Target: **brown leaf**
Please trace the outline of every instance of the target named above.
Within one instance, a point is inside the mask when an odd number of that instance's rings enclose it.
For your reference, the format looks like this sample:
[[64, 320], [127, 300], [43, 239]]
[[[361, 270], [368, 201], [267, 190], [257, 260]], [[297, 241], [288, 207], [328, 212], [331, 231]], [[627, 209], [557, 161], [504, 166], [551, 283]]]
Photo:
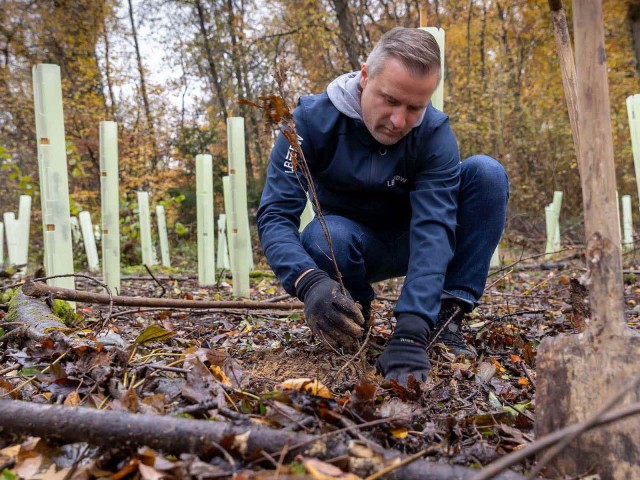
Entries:
[[333, 395], [327, 387], [316, 379], [306, 378], [295, 378], [286, 380], [280, 383], [277, 387], [285, 390], [289, 389], [290, 390], [302, 391], [324, 398], [332, 399]]
[[351, 473], [346, 473], [336, 466], [326, 463], [314, 458], [303, 458], [302, 462], [305, 468], [311, 477], [316, 480], [360, 480], [361, 477]]

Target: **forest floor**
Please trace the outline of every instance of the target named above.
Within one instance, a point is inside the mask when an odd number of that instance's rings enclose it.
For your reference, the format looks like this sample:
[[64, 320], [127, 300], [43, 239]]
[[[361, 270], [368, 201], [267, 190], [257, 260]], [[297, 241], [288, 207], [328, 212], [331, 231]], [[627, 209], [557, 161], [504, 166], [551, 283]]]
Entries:
[[[428, 461], [477, 469], [534, 441], [537, 346], [543, 337], [575, 332], [581, 325], [585, 297], [570, 281], [585, 275], [584, 262], [569, 253], [546, 265], [537, 258], [518, 262], [490, 274], [482, 304], [467, 318], [465, 336], [480, 354], [472, 361], [456, 358], [439, 344], [431, 352], [433, 369], [427, 382], [406, 388], [384, 382], [373, 366], [393, 328], [392, 312], [402, 283], [400, 279], [375, 284], [379, 298], [373, 304], [374, 327], [359, 356], [331, 350], [315, 341], [300, 312], [227, 310], [223, 311], [173, 310], [145, 312], [135, 308], [117, 307], [106, 328], [101, 329], [108, 307], [78, 303], [79, 319], [73, 328], [92, 342], [91, 355], [59, 345], [54, 341], [36, 341], [17, 335], [0, 345], [0, 397], [45, 404], [89, 407], [106, 410], [214, 420], [318, 435], [339, 430], [341, 438], [410, 455], [419, 452]], [[298, 474], [310, 478], [361, 478], [332, 468], [348, 469], [340, 458], [324, 463], [309, 456], [284, 455], [243, 456], [226, 447], [225, 454], [200, 455], [161, 453], [148, 448], [123, 445], [96, 447], [83, 443], [64, 445], [46, 438], [0, 433], [0, 479], [27, 478], [290, 478]], [[229, 280], [223, 276], [215, 287], [200, 288], [192, 275], [161, 272], [156, 268], [157, 279], [166, 290], [164, 297], [213, 300], [232, 298]], [[285, 294], [266, 266], [259, 265], [263, 269], [251, 276], [251, 291], [253, 300], [281, 299]], [[632, 328], [640, 328], [640, 285], [632, 272], [625, 275], [626, 320]], [[156, 297], [162, 292], [158, 283], [145, 274], [123, 281], [121, 294]], [[0, 310], [0, 337], [12, 329], [4, 312]], [[99, 292], [85, 279], [77, 278], [77, 289]], [[534, 460], [529, 459], [512, 470], [525, 473]], [[0, 279], [0, 288], [15, 283], [17, 277]]]

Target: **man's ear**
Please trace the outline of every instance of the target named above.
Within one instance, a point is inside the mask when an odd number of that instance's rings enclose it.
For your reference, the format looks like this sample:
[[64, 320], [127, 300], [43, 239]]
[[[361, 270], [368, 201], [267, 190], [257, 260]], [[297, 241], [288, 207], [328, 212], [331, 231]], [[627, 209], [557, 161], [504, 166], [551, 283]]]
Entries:
[[366, 63], [361, 64], [361, 75], [359, 83], [361, 88], [364, 89], [368, 80], [368, 72]]

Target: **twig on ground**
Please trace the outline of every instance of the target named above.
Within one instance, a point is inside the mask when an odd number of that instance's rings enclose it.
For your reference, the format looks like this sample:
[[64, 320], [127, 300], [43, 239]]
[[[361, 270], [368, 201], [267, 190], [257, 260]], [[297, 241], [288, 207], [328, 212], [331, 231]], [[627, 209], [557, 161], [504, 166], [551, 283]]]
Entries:
[[334, 374], [329, 373], [322, 382], [326, 383], [332, 379], [337, 378], [349, 365], [359, 357], [365, 348], [368, 344], [373, 326], [371, 326], [368, 330], [365, 338], [362, 344], [356, 353], [348, 359], [342, 367]]
[[153, 273], [150, 268], [147, 264], [144, 264], [144, 266], [147, 271], [155, 282], [161, 289], [162, 290], [158, 298], [162, 298], [166, 293], [166, 289], [164, 286]]
[[409, 464], [425, 455], [430, 450], [427, 448], [398, 462], [388, 466], [373, 474], [365, 478], [365, 480], [376, 480], [381, 477], [399, 468]]

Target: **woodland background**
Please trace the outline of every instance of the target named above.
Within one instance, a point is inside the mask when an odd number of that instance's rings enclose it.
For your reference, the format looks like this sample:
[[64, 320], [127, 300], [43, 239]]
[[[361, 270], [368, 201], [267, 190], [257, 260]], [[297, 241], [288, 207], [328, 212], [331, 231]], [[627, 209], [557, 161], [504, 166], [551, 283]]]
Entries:
[[[31, 70], [37, 62], [61, 65], [72, 211], [90, 210], [95, 224], [99, 221], [99, 171], [98, 122], [106, 119], [119, 122], [123, 236], [136, 240], [135, 190], [147, 189], [154, 201], [166, 204], [173, 236], [191, 237], [195, 232], [195, 155], [210, 152], [214, 159], [217, 212], [222, 209], [221, 176], [227, 172], [225, 118], [235, 114], [246, 118], [247, 171], [250, 206], [258, 203], [274, 134], [265, 130], [258, 111], [238, 104], [238, 97], [254, 99], [261, 93], [275, 91], [272, 76], [274, 64], [285, 61], [289, 66], [288, 99], [292, 106], [300, 95], [322, 92], [334, 77], [358, 68], [381, 34], [396, 25], [418, 27], [420, 0], [134, 0], [0, 0], [0, 212], [16, 210], [20, 193], [38, 194], [38, 182]], [[512, 181], [508, 231], [524, 233], [533, 228], [544, 229], [544, 205], [551, 201], [553, 190], [564, 190], [564, 224], [580, 223], [582, 205], [578, 172], [563, 92], [547, 1], [427, 0], [428, 23], [446, 30], [445, 112], [451, 117], [463, 158], [475, 153], [491, 154], [504, 164]], [[604, 0], [606, 46], [619, 194], [631, 194], [638, 205], [625, 98], [640, 91], [640, 0]], [[571, 2], [564, 0], [568, 15], [571, 19]]]

